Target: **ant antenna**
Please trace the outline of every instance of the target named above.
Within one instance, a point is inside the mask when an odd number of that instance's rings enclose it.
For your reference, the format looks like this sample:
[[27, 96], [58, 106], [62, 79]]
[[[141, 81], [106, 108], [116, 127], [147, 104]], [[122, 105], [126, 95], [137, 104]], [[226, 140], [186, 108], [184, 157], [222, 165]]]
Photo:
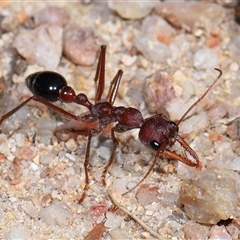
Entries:
[[192, 109], [205, 97], [210, 90], [216, 83], [220, 78], [222, 75], [222, 71], [220, 69], [216, 68], [214, 68], [215, 70], [219, 72], [219, 74], [217, 78], [208, 88], [204, 93], [196, 102], [192, 104], [190, 108], [185, 112], [181, 118], [177, 123], [178, 127], [180, 124], [185, 118]]

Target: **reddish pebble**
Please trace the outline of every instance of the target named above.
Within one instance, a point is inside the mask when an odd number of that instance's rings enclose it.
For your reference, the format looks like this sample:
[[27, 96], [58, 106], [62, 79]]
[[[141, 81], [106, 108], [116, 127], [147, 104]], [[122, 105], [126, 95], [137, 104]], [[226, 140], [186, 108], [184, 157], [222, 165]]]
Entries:
[[158, 198], [159, 194], [158, 190], [159, 188], [155, 186], [153, 187], [151, 187], [147, 184], [143, 184], [138, 190], [136, 194], [136, 198], [137, 198], [139, 203], [143, 206], [145, 206], [152, 203], [153, 202], [158, 202], [159, 200]]
[[102, 216], [106, 213], [108, 208], [105, 202], [101, 202], [97, 203], [98, 204], [92, 206], [89, 211], [89, 214], [94, 221], [98, 220], [96, 219]]
[[85, 29], [75, 26], [71, 27], [65, 31], [64, 35], [63, 50], [64, 55], [72, 62], [79, 65], [86, 66], [92, 65], [95, 62], [98, 51], [101, 44], [98, 38], [93, 32], [91, 29]]
[[162, 112], [161, 109], [164, 105], [175, 97], [174, 91], [171, 85], [172, 84], [172, 80], [166, 73], [160, 72], [156, 72], [152, 77], [148, 78], [145, 84], [144, 90], [144, 99], [148, 108], [151, 113], [158, 113]]

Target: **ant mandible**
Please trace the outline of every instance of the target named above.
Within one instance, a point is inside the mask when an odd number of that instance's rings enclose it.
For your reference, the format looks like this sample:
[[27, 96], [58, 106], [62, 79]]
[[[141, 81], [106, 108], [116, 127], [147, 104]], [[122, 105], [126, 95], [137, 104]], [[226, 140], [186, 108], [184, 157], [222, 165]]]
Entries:
[[[107, 97], [108, 101], [102, 101], [102, 95], [104, 90], [105, 80], [105, 64], [106, 46], [102, 45], [100, 51], [95, 77], [94, 79], [96, 87], [96, 91], [94, 104], [90, 102], [85, 94], [81, 93], [77, 95], [73, 89], [68, 85], [64, 77], [57, 73], [49, 71], [36, 72], [28, 76], [25, 81], [27, 86], [33, 95], [12, 110], [1, 117], [0, 124], [9, 117], [21, 108], [31, 100], [40, 102], [53, 110], [74, 120], [85, 122], [97, 122], [97, 127], [91, 128], [85, 132], [79, 133], [88, 136], [84, 165], [85, 179], [85, 186], [81, 197], [79, 203], [83, 201], [86, 195], [86, 192], [89, 187], [89, 181], [88, 170], [90, 155], [91, 140], [93, 136], [99, 134], [111, 124], [116, 123], [111, 129], [111, 137], [113, 144], [109, 161], [102, 174], [102, 182], [105, 186], [105, 176], [115, 157], [115, 152], [118, 146], [118, 142], [115, 136], [115, 132], [120, 133], [139, 128], [139, 138], [142, 144], [156, 152], [154, 159], [148, 171], [137, 185], [124, 194], [126, 194], [141, 184], [148, 176], [156, 163], [158, 157], [163, 156], [171, 158], [182, 162], [193, 167], [198, 167], [200, 163], [198, 156], [195, 152], [178, 133], [180, 123], [184, 120], [188, 113], [202, 100], [221, 76], [223, 72], [219, 69], [215, 68], [219, 73], [217, 79], [213, 82], [199, 99], [186, 111], [178, 122], [174, 122], [170, 120], [163, 114], [157, 114], [151, 117], [144, 119], [140, 111], [135, 108], [121, 106], [117, 107], [113, 106], [120, 84], [123, 71], [119, 69], [112, 82]], [[72, 102], [84, 106], [89, 110], [89, 114], [82, 116], [77, 116], [51, 103], [59, 100], [66, 103]], [[195, 162], [186, 157], [186, 152], [183, 156], [169, 150], [175, 141], [179, 142], [184, 149], [192, 156]]]

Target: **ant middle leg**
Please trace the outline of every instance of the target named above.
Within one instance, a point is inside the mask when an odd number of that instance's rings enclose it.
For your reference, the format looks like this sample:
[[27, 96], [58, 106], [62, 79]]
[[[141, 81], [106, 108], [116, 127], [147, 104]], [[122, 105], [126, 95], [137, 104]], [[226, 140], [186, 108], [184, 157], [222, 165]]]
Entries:
[[83, 201], [87, 195], [87, 193], [86, 193], [89, 187], [89, 177], [88, 173], [89, 161], [90, 157], [91, 143], [92, 137], [102, 132], [100, 131], [102, 130], [92, 129], [90, 130], [89, 131], [87, 145], [86, 153], [85, 155], [84, 166], [85, 180], [85, 184], [82, 195], [78, 202], [79, 203], [83, 202]]
[[108, 171], [108, 170], [114, 161], [115, 157], [116, 150], [118, 146], [118, 142], [115, 136], [114, 131], [115, 133], [115, 129], [114, 126], [111, 130], [111, 136], [113, 143], [113, 147], [111, 153], [110, 158], [107, 165], [105, 167], [103, 173], [102, 171], [101, 181], [103, 185], [106, 185], [106, 175]]

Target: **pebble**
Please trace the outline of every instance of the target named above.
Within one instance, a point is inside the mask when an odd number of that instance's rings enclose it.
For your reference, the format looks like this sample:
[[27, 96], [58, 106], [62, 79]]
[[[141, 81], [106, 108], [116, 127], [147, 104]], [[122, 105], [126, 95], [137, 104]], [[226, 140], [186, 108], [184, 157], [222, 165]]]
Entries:
[[159, 191], [158, 193], [159, 188], [157, 186], [153, 187], [151, 187], [147, 184], [142, 184], [139, 189], [138, 189], [136, 193], [136, 197], [139, 203], [143, 206], [145, 206], [152, 203], [153, 202], [157, 202], [159, 201], [158, 197], [159, 195]]
[[51, 153], [42, 153], [40, 157], [40, 160], [39, 160], [41, 164], [46, 165], [50, 164], [51, 163], [53, 158], [54, 158], [54, 155]]
[[30, 203], [28, 203], [27, 207], [26, 205], [24, 210], [26, 213], [27, 214], [31, 217], [33, 218], [37, 218], [39, 215], [39, 213], [38, 208]]
[[207, 239], [212, 240], [232, 240], [232, 238], [228, 233], [226, 230], [225, 226], [219, 226], [215, 225], [217, 226], [213, 226], [210, 231], [210, 237]]
[[181, 123], [181, 132], [185, 134], [189, 134], [193, 132], [200, 132], [207, 128], [209, 128], [208, 127], [210, 123], [207, 117], [207, 116], [206, 112], [201, 112], [198, 114], [194, 115], [189, 118], [188, 118], [182, 122]]
[[126, 2], [122, 1], [108, 0], [108, 7], [112, 10], [116, 11], [122, 18], [129, 19], [140, 19], [146, 17], [153, 9], [155, 7], [156, 3], [155, 1], [132, 1], [134, 2], [129, 1], [126, 5]]
[[69, 152], [73, 152], [77, 149], [78, 145], [76, 144], [75, 140], [71, 138], [71, 139], [68, 140], [65, 144], [66, 147]]
[[210, 121], [215, 121], [221, 119], [223, 119], [227, 114], [227, 106], [222, 102], [217, 102], [213, 105], [212, 105], [210, 109], [207, 113], [208, 117]]
[[63, 227], [69, 225], [73, 222], [73, 213], [70, 207], [66, 204], [57, 200], [53, 200], [50, 205], [43, 209], [40, 215], [41, 220], [47, 224], [47, 225], [54, 226], [58, 226]]
[[167, 44], [171, 42], [171, 37], [174, 35], [175, 31], [166, 21], [161, 18], [157, 16], [151, 16], [143, 20], [143, 22], [141, 28], [141, 30], [137, 36], [136, 35], [135, 45], [138, 51], [142, 53], [146, 58], [155, 63], [162, 63], [166, 61], [166, 59], [171, 57], [172, 53], [168, 45]]
[[106, 215], [106, 221], [104, 225], [106, 227], [113, 229], [118, 229], [121, 225], [123, 221], [124, 223], [124, 217], [117, 215], [111, 212], [107, 212]]
[[81, 28], [77, 26], [70, 26], [64, 33], [63, 48], [63, 52], [66, 57], [67, 58], [72, 62], [75, 64], [79, 65], [86, 66], [92, 65], [95, 61], [99, 50], [99, 45], [101, 45], [101, 41], [100, 40], [94, 33], [91, 29], [87, 28]]
[[25, 240], [29, 239], [30, 236], [29, 235], [25, 229], [21, 229], [19, 228], [13, 227], [10, 232], [6, 234], [5, 239], [14, 240], [22, 240], [27, 239]]
[[195, 68], [199, 70], [208, 69], [213, 69], [217, 67], [218, 67], [218, 58], [217, 53], [213, 50], [209, 48], [205, 47], [203, 47], [195, 52], [193, 59], [193, 64]]
[[200, 26], [206, 31], [210, 32], [216, 29], [222, 21], [224, 21], [226, 14], [226, 10], [222, 7], [216, 4], [204, 2], [193, 1], [189, 2], [171, 1], [167, 1], [163, 2], [159, 2], [155, 8], [155, 12], [162, 16], [176, 28], [183, 28], [190, 32], [194, 32], [194, 30]]
[[145, 36], [144, 33], [140, 33], [137, 37], [135, 43], [135, 45], [139, 52], [141, 52], [144, 56], [146, 58], [151, 61], [155, 63], [162, 63], [172, 56], [172, 53], [170, 49], [167, 45], [152, 38]]
[[237, 72], [239, 69], [239, 64], [235, 62], [234, 62], [230, 64], [229, 69], [231, 71]]
[[16, 16], [14, 15], [8, 15], [10, 16], [5, 16], [1, 21], [0, 26], [1, 30], [3, 30], [5, 32], [9, 32], [14, 30], [18, 25], [18, 20]]
[[233, 240], [238, 240], [240, 236], [240, 227], [238, 222], [233, 220], [230, 224], [226, 226], [227, 232], [231, 235]]
[[239, 197], [239, 186], [240, 180], [239, 175], [235, 172], [230, 170], [213, 168], [211, 169], [206, 169], [200, 173], [198, 177], [195, 179], [186, 180], [182, 183], [179, 197], [180, 203], [184, 205], [184, 208], [189, 218], [197, 222], [205, 224], [216, 224], [221, 220], [225, 220], [231, 217], [235, 218], [240, 216], [238, 199]]
[[121, 239], [128, 240], [132, 240], [132, 239], [128, 234], [126, 231], [122, 230], [113, 230], [109, 232], [109, 233], [113, 240], [123, 240]]
[[129, 67], [129, 66], [133, 65], [136, 61], [137, 60], [137, 56], [132, 56], [125, 54], [123, 54], [121, 60], [124, 65]]
[[157, 113], [161, 112], [163, 106], [172, 99], [173, 99], [175, 95], [173, 89], [171, 85], [172, 84], [172, 80], [170, 76], [167, 73], [158, 71], [159, 72], [154, 73], [151, 77], [147, 78], [144, 84], [143, 92], [145, 101], [150, 113]]
[[48, 25], [44, 24], [32, 30], [26, 29], [21, 29], [15, 39], [13, 45], [17, 50], [20, 55], [25, 58], [29, 63], [33, 64], [35, 63], [48, 69], [55, 69], [59, 64], [62, 53], [62, 43], [63, 29], [56, 25]]
[[37, 26], [44, 24], [49, 24], [56, 25], [62, 27], [63, 27], [67, 24], [69, 20], [69, 16], [68, 13], [61, 8], [54, 6], [49, 6], [37, 12], [33, 15], [34, 21]]
[[187, 239], [208, 239], [209, 233], [209, 227], [204, 225], [202, 225], [191, 220], [191, 221], [185, 223], [183, 227], [184, 237]]
[[213, 160], [209, 164], [209, 166], [214, 166], [220, 168], [224, 168], [233, 170], [238, 171], [240, 171], [240, 158], [237, 156], [235, 154], [232, 148], [232, 144], [231, 142], [223, 141], [218, 141], [214, 143], [214, 147], [216, 152], [216, 154]]
[[168, 44], [171, 42], [172, 38], [176, 33], [176, 30], [165, 20], [157, 15], [153, 15], [147, 17], [143, 20], [141, 28], [141, 32], [151, 37], [152, 37], [158, 41]]

